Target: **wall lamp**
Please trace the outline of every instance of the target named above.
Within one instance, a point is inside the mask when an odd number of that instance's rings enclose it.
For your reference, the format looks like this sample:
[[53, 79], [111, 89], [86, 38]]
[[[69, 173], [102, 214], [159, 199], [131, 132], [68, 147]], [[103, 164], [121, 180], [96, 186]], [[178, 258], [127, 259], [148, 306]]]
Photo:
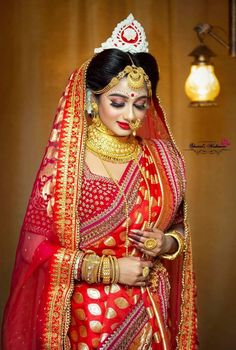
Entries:
[[216, 27], [212, 26], [209, 24], [198, 24], [194, 29], [200, 42], [200, 44], [188, 55], [193, 57], [194, 59], [191, 65], [190, 73], [185, 83], [185, 92], [190, 100], [189, 107], [195, 107], [214, 106], [218, 104], [214, 101], [220, 92], [220, 84], [214, 72], [214, 66], [210, 59], [215, 56], [216, 56], [213, 51], [208, 48], [204, 43], [204, 36], [209, 35], [222, 45], [228, 50], [231, 57], [236, 57], [236, 0], [229, 0], [229, 44], [215, 32]]

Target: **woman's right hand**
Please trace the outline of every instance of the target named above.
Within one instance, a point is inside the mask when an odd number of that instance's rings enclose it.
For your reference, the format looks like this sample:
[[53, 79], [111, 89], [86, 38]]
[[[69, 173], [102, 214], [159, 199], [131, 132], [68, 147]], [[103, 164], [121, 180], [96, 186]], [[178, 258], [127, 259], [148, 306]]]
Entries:
[[143, 268], [146, 266], [150, 268], [154, 265], [151, 261], [145, 261], [138, 257], [134, 257], [130, 256], [131, 257], [127, 257], [119, 258], [118, 260], [119, 268], [120, 272], [119, 283], [131, 286], [146, 286], [146, 282], [148, 278], [148, 276], [144, 277], [143, 274]]

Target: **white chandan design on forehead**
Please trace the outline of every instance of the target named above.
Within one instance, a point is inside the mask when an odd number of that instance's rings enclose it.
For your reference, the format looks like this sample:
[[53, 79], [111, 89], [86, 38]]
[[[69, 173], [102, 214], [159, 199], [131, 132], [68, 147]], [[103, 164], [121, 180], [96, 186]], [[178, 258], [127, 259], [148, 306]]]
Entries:
[[101, 52], [107, 49], [115, 48], [125, 52], [135, 53], [144, 52], [148, 52], [148, 44], [144, 30], [144, 29], [138, 21], [134, 19], [134, 17], [131, 13], [126, 19], [117, 24], [117, 25], [113, 31], [111, 37], [106, 40], [106, 42], [102, 43], [100, 47], [95, 49], [94, 52], [97, 53]]

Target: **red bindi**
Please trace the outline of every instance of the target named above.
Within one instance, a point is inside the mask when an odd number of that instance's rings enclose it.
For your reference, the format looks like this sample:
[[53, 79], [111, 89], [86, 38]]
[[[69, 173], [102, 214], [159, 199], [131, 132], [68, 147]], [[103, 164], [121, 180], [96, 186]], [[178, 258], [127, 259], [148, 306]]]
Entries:
[[131, 97], [134, 97], [134, 93], [131, 93]]

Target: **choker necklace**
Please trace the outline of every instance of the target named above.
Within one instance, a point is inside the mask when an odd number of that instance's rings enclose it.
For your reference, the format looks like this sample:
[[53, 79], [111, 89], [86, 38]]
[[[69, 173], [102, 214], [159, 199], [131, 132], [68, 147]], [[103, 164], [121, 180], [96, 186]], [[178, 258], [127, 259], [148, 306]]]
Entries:
[[136, 138], [132, 134], [127, 138], [123, 139], [123, 138], [115, 135], [101, 122], [100, 118], [94, 117], [92, 124], [88, 128], [88, 135], [86, 143], [87, 148], [93, 153], [103, 160], [110, 162], [117, 163], [125, 163], [131, 160], [136, 159], [141, 151], [141, 148]]

